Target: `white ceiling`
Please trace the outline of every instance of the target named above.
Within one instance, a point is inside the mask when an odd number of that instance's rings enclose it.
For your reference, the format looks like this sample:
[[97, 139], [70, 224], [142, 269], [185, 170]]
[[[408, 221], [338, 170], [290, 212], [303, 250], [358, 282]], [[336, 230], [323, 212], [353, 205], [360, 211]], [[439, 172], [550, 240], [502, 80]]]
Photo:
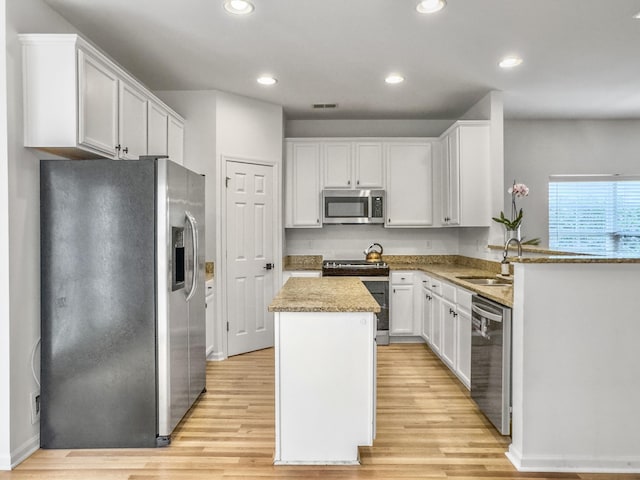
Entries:
[[[632, 17], [640, 11], [640, 0], [448, 0], [447, 8], [432, 16], [418, 15], [415, 9], [416, 0], [254, 0], [256, 10], [247, 17], [232, 16], [223, 11], [222, 0], [44, 0], [89, 38], [153, 90], [193, 90], [218, 89], [283, 105], [288, 119], [326, 118], [422, 118], [431, 119], [456, 118], [490, 90], [503, 90], [506, 118], [640, 118], [640, 21]], [[522, 56], [525, 62], [515, 70], [505, 71], [496, 66], [501, 57], [514, 52]], [[270, 88], [256, 84], [256, 76], [269, 71], [280, 81]], [[401, 72], [407, 79], [402, 85], [388, 86], [383, 79], [391, 71]], [[312, 103], [339, 103], [336, 111], [312, 111]]]

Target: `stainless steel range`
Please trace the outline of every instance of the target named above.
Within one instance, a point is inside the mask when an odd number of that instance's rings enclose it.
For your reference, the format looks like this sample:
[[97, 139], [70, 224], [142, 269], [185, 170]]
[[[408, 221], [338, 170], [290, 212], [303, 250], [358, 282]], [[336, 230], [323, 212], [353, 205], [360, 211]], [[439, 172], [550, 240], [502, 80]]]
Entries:
[[370, 262], [363, 260], [326, 260], [323, 262], [322, 273], [323, 276], [351, 276], [359, 278], [364, 284], [381, 307], [381, 311], [377, 315], [377, 328], [376, 341], [378, 345], [389, 345], [389, 266], [384, 261], [374, 262]]

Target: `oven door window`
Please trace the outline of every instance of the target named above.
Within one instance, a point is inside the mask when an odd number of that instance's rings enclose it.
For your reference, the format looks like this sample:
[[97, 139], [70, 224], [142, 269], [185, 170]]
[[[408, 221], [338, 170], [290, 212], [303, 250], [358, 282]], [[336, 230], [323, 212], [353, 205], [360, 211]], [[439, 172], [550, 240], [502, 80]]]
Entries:
[[331, 197], [329, 198], [325, 198], [325, 218], [364, 218], [368, 217], [368, 197]]

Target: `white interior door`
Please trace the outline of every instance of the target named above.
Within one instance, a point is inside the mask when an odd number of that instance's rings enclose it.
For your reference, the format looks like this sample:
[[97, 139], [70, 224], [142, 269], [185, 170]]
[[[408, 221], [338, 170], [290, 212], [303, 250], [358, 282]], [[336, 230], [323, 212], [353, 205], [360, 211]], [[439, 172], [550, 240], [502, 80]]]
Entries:
[[273, 167], [227, 160], [226, 165], [226, 243], [227, 251], [226, 260], [228, 272], [227, 302], [228, 356], [274, 346], [273, 315], [266, 310], [274, 295], [274, 273], [273, 266], [275, 252], [273, 238], [274, 212]]

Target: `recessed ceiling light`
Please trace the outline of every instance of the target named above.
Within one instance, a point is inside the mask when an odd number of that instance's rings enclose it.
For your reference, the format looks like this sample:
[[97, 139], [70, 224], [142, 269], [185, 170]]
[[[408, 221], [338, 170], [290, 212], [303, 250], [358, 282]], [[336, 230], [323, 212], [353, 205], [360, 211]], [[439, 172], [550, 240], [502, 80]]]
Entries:
[[508, 56], [504, 58], [498, 63], [501, 68], [508, 69], [513, 68], [520, 65], [523, 61], [521, 57], [515, 56]]
[[428, 14], [437, 12], [443, 9], [446, 4], [446, 0], [423, 0], [417, 3], [416, 9], [419, 13]]
[[635, 19], [640, 19], [640, 12], [639, 12], [632, 17]]
[[402, 83], [405, 79], [402, 75], [396, 74], [395, 73], [389, 75], [385, 78], [385, 82], [389, 84], [397, 84]]
[[258, 76], [257, 81], [259, 84], [268, 86], [273, 85], [277, 83], [277, 79], [272, 76], [268, 75], [263, 75], [259, 77]]
[[254, 9], [254, 5], [247, 0], [225, 0], [224, 5], [225, 10], [230, 13], [237, 15], [245, 15], [251, 13]]

